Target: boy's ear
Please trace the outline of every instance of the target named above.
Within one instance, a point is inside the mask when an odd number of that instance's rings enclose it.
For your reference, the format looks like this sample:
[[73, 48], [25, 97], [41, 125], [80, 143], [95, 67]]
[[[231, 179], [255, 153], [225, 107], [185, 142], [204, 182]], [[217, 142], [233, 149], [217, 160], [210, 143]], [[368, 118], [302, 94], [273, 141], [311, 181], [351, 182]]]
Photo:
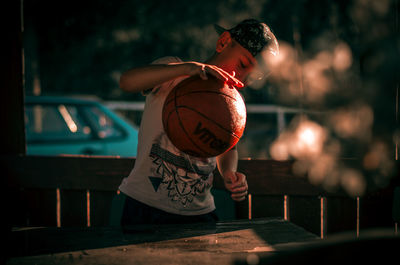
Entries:
[[226, 48], [232, 41], [232, 39], [230, 34], [227, 30], [220, 35], [220, 36], [217, 42], [216, 49], [216, 50], [218, 53], [222, 52], [222, 50]]

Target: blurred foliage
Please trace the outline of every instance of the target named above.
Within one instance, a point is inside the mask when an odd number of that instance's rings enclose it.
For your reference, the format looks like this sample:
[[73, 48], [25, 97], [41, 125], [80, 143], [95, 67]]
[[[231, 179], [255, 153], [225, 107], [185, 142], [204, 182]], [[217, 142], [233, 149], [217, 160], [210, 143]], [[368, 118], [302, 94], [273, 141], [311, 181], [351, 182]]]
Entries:
[[[322, 50], [329, 49], [340, 41], [350, 46], [353, 57], [353, 77], [347, 79], [328, 96], [317, 104], [313, 101], [313, 107], [332, 106], [353, 100], [361, 95], [368, 100], [383, 102], [393, 97], [394, 87], [397, 81], [398, 57], [398, 0], [385, 0], [381, 1], [363, 0], [342, 1], [324, 0], [281, 1], [259, 0], [196, 1], [192, 2], [180, 0], [170, 1], [153, 0], [149, 1], [128, 0], [102, 1], [70, 1], [24, 0], [25, 23], [26, 71], [26, 91], [30, 94], [33, 90], [33, 79], [37, 75], [40, 79], [42, 93], [79, 93], [94, 94], [105, 99], [140, 99], [140, 95], [128, 95], [121, 92], [118, 87], [118, 80], [121, 73], [129, 68], [146, 64], [157, 58], [169, 55], [177, 56], [185, 60], [205, 60], [213, 53], [217, 35], [211, 26], [216, 23], [229, 28], [245, 18], [255, 17], [269, 24], [280, 40], [288, 43], [300, 47], [299, 61], [310, 58]], [[276, 96], [280, 89], [280, 84], [267, 83], [260, 89], [249, 88], [244, 92], [248, 103], [278, 103], [303, 107], [307, 103], [299, 97], [294, 101], [288, 101]], [[382, 93], [382, 89], [391, 91], [393, 93]]]

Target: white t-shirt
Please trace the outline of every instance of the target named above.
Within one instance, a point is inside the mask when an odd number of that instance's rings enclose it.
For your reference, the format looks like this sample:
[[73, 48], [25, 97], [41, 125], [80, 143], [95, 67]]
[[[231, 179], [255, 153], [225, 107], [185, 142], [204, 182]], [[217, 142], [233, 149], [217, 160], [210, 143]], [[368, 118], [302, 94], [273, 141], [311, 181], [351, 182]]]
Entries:
[[[213, 172], [216, 167], [216, 158], [199, 158], [187, 155], [176, 148], [168, 138], [163, 128], [162, 119], [162, 112], [164, 101], [171, 90], [181, 81], [187, 77], [181, 77], [176, 79], [166, 82], [146, 92], [146, 100], [138, 137], [138, 150], [135, 165], [128, 177], [124, 178], [119, 188], [123, 193], [145, 204], [165, 211], [171, 213], [183, 215], [197, 215], [209, 213], [215, 209], [214, 199], [210, 191], [213, 181]], [[154, 62], [154, 64], [166, 64], [170, 63], [181, 62], [180, 58], [174, 57], [164, 57]]]

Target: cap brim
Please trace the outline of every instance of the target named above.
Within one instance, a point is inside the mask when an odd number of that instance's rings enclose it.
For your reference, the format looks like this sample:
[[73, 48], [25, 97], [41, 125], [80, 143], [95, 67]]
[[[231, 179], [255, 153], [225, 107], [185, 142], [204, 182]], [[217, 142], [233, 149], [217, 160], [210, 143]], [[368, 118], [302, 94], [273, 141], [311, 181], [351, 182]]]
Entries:
[[217, 33], [220, 35], [224, 32], [228, 30], [216, 24], [214, 24], [214, 27]]

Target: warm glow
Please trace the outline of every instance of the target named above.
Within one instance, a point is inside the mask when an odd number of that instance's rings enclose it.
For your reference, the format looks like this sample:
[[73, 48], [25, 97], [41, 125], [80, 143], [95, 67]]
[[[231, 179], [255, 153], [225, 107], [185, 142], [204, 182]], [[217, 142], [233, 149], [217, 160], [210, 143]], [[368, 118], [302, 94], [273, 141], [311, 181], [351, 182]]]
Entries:
[[304, 128], [299, 134], [300, 141], [304, 142], [305, 144], [310, 146], [314, 145], [316, 140], [316, 136], [314, 132], [311, 128]]
[[326, 137], [326, 133], [325, 129], [316, 123], [308, 120], [303, 120], [296, 126], [294, 130], [285, 132], [281, 134], [279, 138], [271, 145], [270, 149], [270, 153], [273, 159], [280, 160], [287, 160], [290, 156], [298, 159], [303, 159], [317, 156], [321, 154]]
[[352, 62], [352, 54], [350, 49], [348, 45], [344, 43], [341, 43], [335, 47], [333, 57], [333, 68], [337, 71], [344, 71], [348, 69], [351, 66]]
[[378, 173], [373, 176], [373, 180], [376, 185], [383, 187], [388, 185], [390, 179], [395, 165], [392, 156], [390, 149], [386, 143], [380, 141], [376, 141], [369, 145], [369, 149], [366, 153], [363, 158], [363, 165], [364, 169], [377, 172]]
[[267, 53], [263, 53], [262, 55], [264, 60], [267, 61], [268, 65], [272, 67], [272, 68], [276, 68], [280, 65], [284, 63], [286, 61], [291, 57], [293, 57], [293, 50], [292, 46], [282, 41], [280, 43], [280, 48], [279, 54], [275, 54], [274, 56], [269, 56], [271, 55]]
[[338, 178], [337, 169], [338, 167], [336, 158], [333, 154], [324, 153], [319, 156], [313, 162], [310, 166], [308, 170], [308, 178], [311, 183], [315, 185], [319, 185], [322, 184], [325, 188], [330, 189], [338, 184]]
[[289, 44], [284, 42], [280, 42], [280, 53], [276, 56], [271, 56], [264, 58], [267, 62], [268, 65], [271, 69], [271, 75], [278, 79], [283, 81], [286, 80], [292, 80], [296, 79], [296, 75], [293, 74], [297, 66], [295, 52], [293, 47]]
[[308, 101], [317, 101], [322, 99], [325, 94], [331, 90], [332, 86], [332, 81], [329, 75], [327, 74], [332, 62], [332, 56], [328, 51], [323, 51], [316, 55], [316, 57], [307, 61], [303, 65], [303, 73], [305, 89], [305, 96]]
[[99, 122], [100, 126], [105, 127], [107, 124], [107, 119], [105, 115], [101, 115], [100, 117], [99, 115]]
[[288, 195], [284, 195], [284, 220], [288, 221], [289, 219], [289, 205], [288, 207], [289, 201], [288, 203], [289, 199]]
[[365, 105], [357, 105], [346, 108], [340, 109], [333, 113], [330, 119], [332, 126], [334, 130], [340, 137], [347, 138], [355, 137], [358, 138], [365, 138], [369, 136], [371, 132], [371, 128], [373, 121], [373, 111], [369, 106]]
[[277, 141], [273, 143], [270, 148], [270, 153], [273, 159], [278, 160], [286, 160], [289, 158], [289, 154], [288, 149], [285, 143], [286, 142], [279, 141]]
[[364, 157], [363, 161], [363, 165], [365, 169], [371, 170], [375, 170], [384, 165], [386, 161], [390, 161], [390, 158], [388, 149], [386, 145], [382, 142], [375, 142], [370, 146], [370, 150], [368, 151]]
[[35, 105], [33, 108], [34, 128], [34, 132], [37, 133], [42, 133], [43, 131], [43, 114], [44, 112], [42, 106], [38, 105]]
[[56, 217], [57, 227], [61, 227], [61, 197], [60, 190], [58, 187], [56, 190]]
[[349, 69], [353, 62], [353, 55], [349, 45], [345, 42], [340, 40], [335, 44], [326, 39], [322, 38], [319, 41], [321, 46], [321, 50], [315, 54], [306, 55], [291, 45], [282, 41], [280, 43], [280, 55], [267, 57], [268, 64], [272, 71], [270, 80], [279, 84], [281, 99], [285, 101], [292, 101], [300, 98], [303, 100], [314, 103], [320, 103], [331, 92], [336, 89], [340, 83], [339, 81], [344, 77], [343, 73]]
[[248, 219], [251, 220], [252, 218], [252, 195], [250, 194], [248, 194]]
[[341, 181], [342, 185], [349, 195], [354, 196], [354, 197], [363, 195], [365, 191], [366, 187], [366, 183], [364, 178], [361, 174], [361, 173], [353, 169], [346, 169], [342, 171]]
[[294, 134], [294, 142], [291, 146], [291, 153], [294, 157], [298, 158], [302, 158], [312, 156], [318, 156], [322, 152], [323, 144], [325, 140], [325, 130], [321, 126], [316, 123], [311, 121], [305, 120], [300, 123], [296, 130]]
[[63, 105], [59, 105], [58, 109], [62, 116], [69, 129], [72, 133], [76, 133], [78, 128], [75, 122], [65, 106]]
[[84, 126], [83, 130], [84, 134], [90, 134], [91, 132], [91, 130], [89, 126]]
[[90, 227], [91, 225], [91, 216], [90, 212], [91, 214], [90, 207], [91, 209], [90, 204], [90, 191], [88, 190], [87, 189], [86, 193], [87, 215], [87, 227]]

